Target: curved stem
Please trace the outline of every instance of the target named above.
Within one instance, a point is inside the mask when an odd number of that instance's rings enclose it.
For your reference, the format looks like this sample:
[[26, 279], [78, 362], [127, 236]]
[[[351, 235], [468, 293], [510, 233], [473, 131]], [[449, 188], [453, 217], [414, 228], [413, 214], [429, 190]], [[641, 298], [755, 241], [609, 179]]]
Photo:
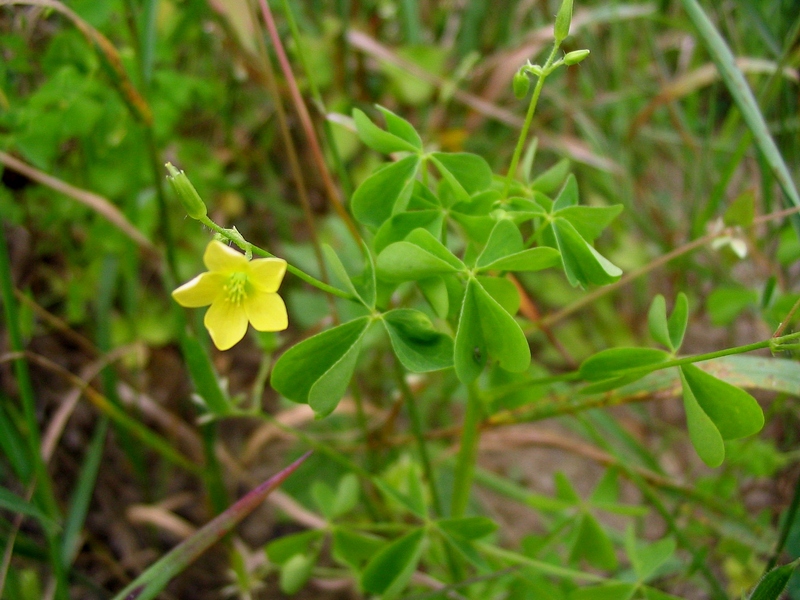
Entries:
[[[227, 229], [220, 226], [207, 217], [204, 217], [199, 221], [226, 239], [234, 243], [250, 257], [254, 254], [264, 257], [275, 257], [275, 255], [245, 240], [243, 236], [235, 229]], [[358, 301], [354, 296], [335, 287], [325, 283], [308, 274], [300, 269], [290, 264], [287, 264], [287, 270], [302, 280], [327, 293], [349, 300]]]
[[544, 82], [552, 66], [559, 47], [559, 43], [555, 43], [545, 64], [542, 68], [542, 74], [538, 76], [536, 85], [533, 92], [524, 123], [517, 142], [509, 169], [507, 173], [504, 192], [504, 197], [507, 197], [511, 183], [514, 178], [532, 120]]

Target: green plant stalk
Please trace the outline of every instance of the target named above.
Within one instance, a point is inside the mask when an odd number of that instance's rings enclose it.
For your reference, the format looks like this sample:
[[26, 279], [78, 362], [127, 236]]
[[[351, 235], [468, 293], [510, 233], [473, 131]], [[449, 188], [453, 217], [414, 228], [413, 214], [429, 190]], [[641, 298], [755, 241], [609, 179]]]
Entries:
[[167, 553], [118, 594], [113, 600], [149, 600], [156, 597], [172, 578], [182, 571], [192, 562], [217, 541], [228, 533], [242, 520], [261, 504], [266, 497], [286, 480], [309, 456], [308, 452], [275, 475], [258, 486], [200, 529], [193, 535]]
[[576, 581], [585, 581], [597, 583], [602, 583], [608, 581], [608, 578], [597, 575], [591, 573], [563, 567], [547, 562], [534, 559], [518, 553], [500, 548], [485, 542], [475, 542], [475, 547], [486, 555], [496, 558], [505, 562], [530, 568], [541, 573]]
[[[205, 225], [226, 239], [233, 242], [249, 256], [255, 254], [265, 257], [275, 257], [275, 255], [258, 247], [251, 243], [246, 241], [239, 232], [234, 229], [229, 229], [223, 228], [212, 221], [207, 216], [199, 220]], [[324, 292], [349, 300], [358, 301], [352, 295], [317, 279], [291, 264], [287, 264], [287, 270], [299, 278]]]
[[552, 50], [545, 64], [542, 68], [542, 74], [537, 78], [537, 82], [532, 95], [524, 122], [513, 154], [512, 159], [506, 178], [505, 187], [503, 196], [507, 198], [511, 183], [515, 176], [518, 164], [524, 148], [528, 133], [537, 105], [545, 79], [549, 74], [549, 70], [553, 63], [559, 47], [559, 43], [554, 43]]
[[417, 441], [420, 458], [427, 481], [435, 515], [438, 517], [442, 516], [441, 505], [434, 474], [427, 448], [421, 416], [416, 400], [405, 379], [404, 369], [399, 361], [395, 359], [395, 373], [398, 387], [405, 401], [411, 423], [413, 434]]
[[473, 382], [468, 385], [467, 403], [462, 430], [461, 442], [455, 469], [455, 477], [450, 516], [455, 519], [464, 516], [468, 505], [474, 474], [479, 438], [479, 430], [482, 417], [482, 404], [477, 384]]
[[[639, 375], [644, 376], [650, 373], [673, 367], [701, 362], [732, 355], [740, 354], [779, 345], [785, 342], [800, 338], [800, 331], [783, 336], [773, 337], [762, 341], [712, 352], [678, 358], [625, 371], [618, 375]], [[481, 394], [485, 399], [490, 400], [518, 391], [522, 391], [531, 386], [548, 384], [557, 382], [574, 381], [581, 379], [579, 370], [559, 375], [533, 379], [496, 388], [487, 393]], [[542, 408], [546, 411], [547, 407], [543, 404]]]

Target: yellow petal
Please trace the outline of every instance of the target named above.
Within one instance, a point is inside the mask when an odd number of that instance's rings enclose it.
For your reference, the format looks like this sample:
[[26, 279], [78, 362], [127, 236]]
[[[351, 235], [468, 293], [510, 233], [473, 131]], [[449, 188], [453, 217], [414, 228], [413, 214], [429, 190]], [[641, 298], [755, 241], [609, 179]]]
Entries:
[[220, 296], [214, 301], [204, 317], [204, 323], [216, 347], [221, 350], [227, 350], [240, 341], [246, 334], [248, 319], [243, 307], [227, 301], [224, 296]]
[[286, 271], [287, 265], [286, 260], [275, 258], [263, 258], [252, 260], [249, 264], [249, 281], [256, 287], [266, 292], [277, 292]]
[[227, 273], [246, 270], [248, 262], [244, 255], [230, 247], [216, 240], [212, 240], [208, 245], [205, 251], [203, 258], [205, 264], [209, 271]]
[[248, 319], [255, 329], [259, 331], [280, 331], [285, 330], [288, 326], [288, 320], [286, 308], [282, 299], [278, 294], [254, 290], [254, 292], [249, 296], [244, 305]]
[[173, 298], [181, 305], [185, 307], [200, 307], [209, 305], [224, 291], [223, 287], [225, 283], [225, 276], [218, 273], [203, 273], [184, 284], [172, 292]]

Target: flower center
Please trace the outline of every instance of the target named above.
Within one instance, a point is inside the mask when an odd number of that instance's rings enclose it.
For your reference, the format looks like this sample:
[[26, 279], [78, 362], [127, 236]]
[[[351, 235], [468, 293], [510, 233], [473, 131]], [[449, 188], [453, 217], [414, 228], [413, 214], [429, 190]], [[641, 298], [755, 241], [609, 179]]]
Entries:
[[227, 301], [238, 306], [247, 298], [247, 277], [246, 273], [238, 272], [230, 275], [227, 282], [224, 287], [226, 295]]

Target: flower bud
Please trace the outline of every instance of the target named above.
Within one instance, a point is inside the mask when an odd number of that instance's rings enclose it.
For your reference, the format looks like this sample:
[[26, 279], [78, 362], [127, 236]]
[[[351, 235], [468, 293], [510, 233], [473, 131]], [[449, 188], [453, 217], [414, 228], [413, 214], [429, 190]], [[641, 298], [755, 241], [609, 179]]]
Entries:
[[554, 27], [554, 37], [557, 44], [560, 44], [569, 34], [572, 15], [573, 0], [562, 0], [562, 2], [556, 17]]
[[187, 213], [193, 219], [199, 220], [206, 216], [207, 209], [203, 201], [183, 171], [177, 169], [170, 163], [166, 163], [166, 167], [170, 174], [167, 178]]
[[587, 49], [578, 50], [572, 51], [566, 54], [563, 59], [564, 64], [569, 66], [574, 65], [584, 60], [591, 52]]
[[527, 74], [522, 70], [520, 70], [514, 75], [512, 85], [514, 94], [517, 99], [523, 99], [527, 95], [530, 85], [530, 80]]

